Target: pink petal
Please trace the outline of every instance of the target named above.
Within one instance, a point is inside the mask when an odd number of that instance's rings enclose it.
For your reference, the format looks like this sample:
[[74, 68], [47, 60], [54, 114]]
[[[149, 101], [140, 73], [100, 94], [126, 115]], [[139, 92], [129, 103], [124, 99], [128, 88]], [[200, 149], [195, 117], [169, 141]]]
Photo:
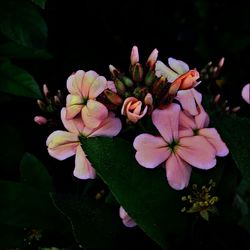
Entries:
[[229, 152], [229, 151], [226, 145], [222, 140], [219, 134], [215, 128], [204, 128], [199, 130], [199, 135], [204, 136], [215, 149], [216, 151], [216, 155], [221, 157], [226, 156]]
[[133, 227], [137, 225], [133, 220], [127, 213], [122, 206], [121, 208], [120, 206], [119, 211], [119, 215], [122, 220], [123, 224], [128, 227]]
[[177, 104], [171, 103], [168, 107], [162, 110], [158, 109], [154, 110], [152, 114], [152, 119], [153, 123], [156, 127], [164, 139], [169, 143], [171, 143], [174, 139], [177, 140], [178, 138], [178, 130], [179, 120], [180, 106]]
[[78, 145], [76, 152], [75, 163], [75, 167], [73, 172], [74, 176], [80, 179], [95, 179], [96, 175], [96, 173], [94, 169], [89, 161], [86, 156], [80, 145]]
[[84, 127], [85, 127], [82, 120], [81, 116], [78, 116], [73, 119], [68, 120], [67, 118], [66, 120], [66, 108], [62, 108], [61, 113], [61, 119], [64, 126], [68, 131], [73, 133], [78, 134], [82, 131], [83, 131]]
[[209, 123], [209, 117], [207, 113], [201, 105], [198, 107], [199, 113], [196, 117], [195, 115], [195, 118], [196, 128], [200, 128], [198, 129], [202, 128], [207, 127]]
[[156, 167], [163, 162], [169, 157], [170, 153], [166, 143], [161, 137], [157, 137], [149, 134], [141, 134], [135, 138], [133, 145], [134, 147], [137, 151], [135, 157], [139, 164], [147, 168], [154, 168]]
[[111, 90], [112, 92], [117, 93], [117, 91], [115, 85], [113, 81], [107, 81], [107, 88]]
[[108, 116], [108, 111], [106, 107], [101, 103], [97, 101], [93, 100], [88, 100], [87, 104], [82, 110], [82, 118], [85, 125], [90, 128], [97, 128]]
[[91, 70], [91, 71], [86, 72], [83, 79], [82, 84], [81, 91], [83, 96], [87, 98], [88, 96], [89, 98], [89, 93], [91, 85], [92, 85], [95, 80], [99, 75], [94, 71]]
[[168, 57], [168, 63], [171, 68], [180, 75], [181, 75], [189, 71], [189, 66], [184, 62], [180, 60], [176, 60], [176, 59], [170, 57], [169, 59]]
[[49, 136], [46, 141], [46, 145], [48, 146], [48, 153], [53, 157], [59, 160], [63, 160], [75, 154], [76, 150], [76, 148], [79, 144], [79, 140], [77, 135], [69, 132], [63, 131], [58, 130], [49, 135]]
[[184, 161], [176, 154], [172, 153], [166, 162], [166, 173], [168, 182], [171, 187], [177, 190], [181, 190], [188, 186], [192, 169], [190, 165]]
[[243, 99], [249, 104], [250, 104], [250, 83], [249, 83], [245, 85], [242, 90], [241, 94]]
[[179, 130], [179, 138], [186, 137], [194, 136], [194, 133], [192, 129], [190, 128], [191, 129], [187, 129]]
[[106, 78], [102, 76], [98, 76], [95, 80], [90, 87], [89, 92], [89, 99], [94, 99], [100, 94], [107, 88], [107, 82]]
[[89, 134], [89, 137], [104, 136], [112, 137], [117, 135], [121, 130], [122, 126], [121, 122], [119, 118], [114, 118], [113, 115], [109, 115], [109, 117], [101, 123], [99, 127], [98, 128], [93, 130], [94, 131]]
[[75, 117], [81, 111], [83, 107], [82, 100], [81, 96], [73, 95], [67, 95], [66, 104], [66, 117], [67, 119], [71, 119]]
[[168, 67], [162, 62], [161, 61], [158, 61], [157, 60], [155, 69], [156, 73], [155, 73], [157, 77], [165, 76], [164, 77], [169, 81], [167, 82], [172, 82], [176, 79], [177, 79], [179, 75]]
[[70, 93], [76, 95], [80, 95], [81, 93], [81, 87], [83, 78], [85, 74], [86, 73], [82, 70], [78, 70], [78, 71], [70, 76], [67, 80], [67, 88]]
[[199, 114], [199, 112], [197, 108], [197, 106], [201, 104], [202, 95], [197, 91], [194, 89], [191, 89], [187, 90], [179, 90], [176, 97], [174, 98], [177, 99], [181, 104], [183, 109], [188, 112], [192, 115], [194, 116]]
[[200, 136], [194, 136], [192, 137], [181, 137], [179, 143], [180, 145], [177, 149], [176, 154], [178, 154], [180, 158], [181, 158], [188, 163], [193, 166], [202, 169], [209, 169], [215, 166], [216, 164], [216, 152], [215, 150], [204, 137]]
[[197, 127], [195, 123], [194, 117], [182, 111], [180, 112], [179, 121], [179, 128], [183, 130], [184, 129], [193, 129], [197, 128]]

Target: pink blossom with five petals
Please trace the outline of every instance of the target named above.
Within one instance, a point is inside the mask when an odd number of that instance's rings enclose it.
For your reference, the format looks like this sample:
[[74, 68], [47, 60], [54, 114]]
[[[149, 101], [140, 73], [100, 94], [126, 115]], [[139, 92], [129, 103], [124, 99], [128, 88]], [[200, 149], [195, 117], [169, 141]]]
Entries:
[[83, 70], [79, 70], [70, 76], [67, 80], [67, 88], [70, 94], [67, 96], [66, 103], [66, 117], [68, 120], [73, 118], [81, 112], [81, 115], [85, 125], [90, 128], [94, 128], [99, 126], [102, 121], [108, 117], [108, 110], [105, 105], [97, 101], [96, 98], [106, 89], [113, 84], [107, 81], [105, 77], [98, 75], [95, 71], [91, 71], [85, 72]]
[[188, 186], [192, 168], [191, 166], [205, 170], [213, 168], [216, 164], [216, 151], [212, 145], [202, 136], [199, 135], [195, 136], [184, 136], [179, 133], [179, 125], [180, 105], [172, 103], [165, 109], [161, 110], [157, 109], [152, 112], [152, 120], [159, 132], [161, 136], [156, 136], [145, 133], [140, 135], [135, 138], [133, 145], [137, 152], [135, 156], [136, 159], [141, 166], [152, 169], [158, 166], [162, 163], [165, 163], [166, 174], [169, 185], [176, 190], [180, 190]]
[[80, 137], [87, 137], [85, 138], [100, 136], [104, 136], [111, 137], [115, 136], [120, 132], [121, 128], [121, 122], [119, 118], [115, 118], [113, 113], [110, 112], [107, 118], [102, 121], [99, 126], [93, 129], [86, 126], [82, 120], [80, 115], [71, 120], [66, 120], [66, 108], [61, 109], [61, 119], [64, 126], [68, 131], [64, 131], [58, 130], [49, 135], [47, 139], [46, 144], [48, 148], [48, 153], [53, 157], [59, 160], [63, 160], [68, 158], [76, 154], [75, 161], [74, 176], [80, 179], [94, 179], [96, 175], [95, 171], [91, 164], [87, 158], [81, 146]]

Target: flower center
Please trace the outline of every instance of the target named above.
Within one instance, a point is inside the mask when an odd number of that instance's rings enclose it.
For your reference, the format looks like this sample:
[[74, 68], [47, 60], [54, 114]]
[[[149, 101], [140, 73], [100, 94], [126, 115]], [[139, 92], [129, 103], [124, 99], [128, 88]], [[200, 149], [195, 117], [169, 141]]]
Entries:
[[173, 153], [175, 153], [179, 145], [179, 141], [173, 140], [172, 142], [168, 144], [168, 146]]
[[88, 98], [87, 97], [83, 97], [82, 100], [82, 104], [85, 105], [87, 104]]
[[194, 129], [193, 130], [193, 135], [195, 136], [199, 134], [199, 130], [200, 129], [196, 128]]

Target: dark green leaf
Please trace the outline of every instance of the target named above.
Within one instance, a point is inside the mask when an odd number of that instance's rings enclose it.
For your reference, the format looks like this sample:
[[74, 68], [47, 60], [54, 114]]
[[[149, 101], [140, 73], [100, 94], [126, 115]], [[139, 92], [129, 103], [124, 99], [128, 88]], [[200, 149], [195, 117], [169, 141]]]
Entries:
[[8, 41], [1, 44], [0, 45], [0, 55], [10, 58], [25, 59], [29, 59], [38, 58], [46, 60], [49, 59], [53, 58], [51, 54], [46, 50], [44, 49], [40, 49], [30, 48], [23, 46], [11, 41]]
[[21, 180], [22, 182], [31, 186], [35, 188], [40, 191], [47, 193], [53, 191], [53, 186], [52, 179], [48, 172], [47, 171], [46, 167], [34, 156], [28, 153], [25, 153], [22, 159], [20, 167], [21, 175]]
[[1, 202], [0, 211], [0, 223], [21, 228], [27, 227], [37, 229], [60, 230], [62, 231], [69, 230], [69, 226], [67, 222], [63, 216], [57, 211], [53, 205], [51, 200], [48, 194], [44, 194], [33, 188], [25, 184], [5, 181], [0, 181], [0, 198]]
[[25, 233], [23, 228], [14, 228], [16, 227], [0, 224], [0, 245], [0, 249], [14, 249], [18, 248], [20, 249], [24, 249], [24, 243]]
[[38, 85], [34, 79], [29, 73], [22, 69], [16, 66], [15, 66], [8, 61], [5, 61], [0, 64], [0, 91], [11, 94], [19, 96], [28, 97], [37, 99], [42, 97], [42, 95], [40, 89]]
[[165, 249], [167, 246], [167, 237], [181, 231], [186, 228], [187, 216], [181, 213], [182, 204], [181, 199], [182, 193], [174, 190], [170, 188], [167, 182], [164, 170], [160, 169], [149, 170], [142, 167], [135, 161], [135, 153], [132, 147], [132, 144], [125, 140], [118, 138], [113, 139], [109, 138], [102, 138], [90, 138], [82, 141], [82, 146], [87, 155], [97, 172], [110, 188], [117, 200], [125, 209], [128, 213], [146, 233], [160, 245]]
[[1, 171], [0, 169], [1, 176], [11, 177], [14, 178], [18, 175], [19, 171], [19, 164], [22, 157], [25, 151], [23, 138], [22, 137], [19, 130], [11, 123], [6, 121], [2, 121], [0, 126], [0, 130], [4, 132], [2, 133], [1, 138], [1, 144], [0, 148], [1, 156]]
[[32, 2], [39, 6], [43, 9], [45, 8], [45, 5], [47, 0], [32, 0]]
[[26, 0], [17, 0], [19, 1], [11, 0], [2, 0], [0, 3], [0, 30], [6, 37], [15, 42], [26, 47], [39, 48], [45, 48], [47, 39], [47, 28], [46, 24], [35, 6], [30, 2]]
[[121, 225], [120, 219], [118, 215], [120, 210], [115, 210], [103, 203], [87, 197], [81, 198], [71, 195], [58, 195], [52, 195], [52, 198], [56, 207], [70, 220], [75, 237], [77, 241], [83, 248], [92, 249], [112, 249], [115, 239], [118, 230]]
[[222, 138], [227, 145], [231, 153], [232, 157], [241, 173], [243, 177], [250, 186], [250, 164], [249, 166], [250, 158], [250, 139], [249, 141], [250, 135], [250, 120], [246, 118], [243, 118], [235, 116], [226, 116], [221, 117], [214, 117], [213, 120], [215, 126], [218, 130]]

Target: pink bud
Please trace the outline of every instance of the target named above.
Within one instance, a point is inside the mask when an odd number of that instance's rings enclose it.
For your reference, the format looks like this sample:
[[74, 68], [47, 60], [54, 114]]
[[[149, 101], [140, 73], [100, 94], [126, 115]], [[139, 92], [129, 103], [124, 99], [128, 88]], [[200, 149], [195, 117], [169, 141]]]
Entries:
[[233, 108], [232, 109], [231, 111], [233, 112], [236, 112], [240, 110], [240, 106], [238, 106]]
[[158, 50], [156, 49], [154, 49], [148, 58], [147, 63], [147, 64], [150, 68], [151, 70], [155, 68], [154, 67], [158, 57]]
[[214, 99], [214, 103], [217, 104], [218, 103], [221, 96], [220, 94], [217, 94]]
[[131, 60], [131, 65], [134, 65], [139, 62], [139, 54], [137, 46], [133, 46], [131, 53], [130, 62]]
[[222, 57], [219, 62], [218, 65], [219, 68], [222, 68], [224, 64], [225, 59], [226, 58]]
[[43, 92], [45, 96], [46, 97], [47, 97], [49, 92], [48, 88], [46, 84], [44, 84], [43, 87]]
[[120, 74], [119, 70], [117, 70], [114, 66], [110, 64], [109, 66], [109, 70], [112, 75], [114, 78], [118, 77], [119, 73]]
[[41, 116], [35, 116], [34, 119], [35, 122], [40, 125], [43, 125], [47, 123], [47, 119], [45, 117]]

